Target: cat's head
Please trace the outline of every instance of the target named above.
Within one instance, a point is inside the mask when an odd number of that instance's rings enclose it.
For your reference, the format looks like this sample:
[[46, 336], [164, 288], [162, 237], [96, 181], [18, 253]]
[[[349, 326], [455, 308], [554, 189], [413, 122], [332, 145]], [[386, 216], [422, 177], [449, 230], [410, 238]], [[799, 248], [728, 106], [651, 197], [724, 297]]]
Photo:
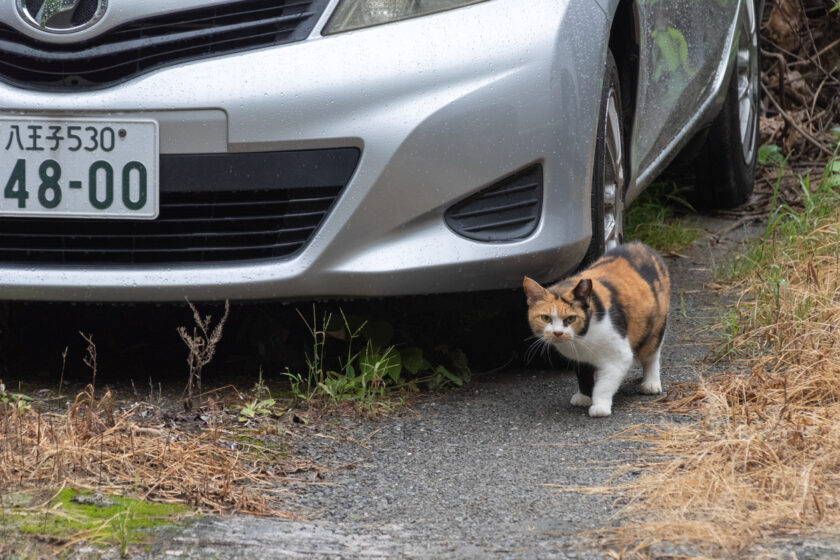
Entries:
[[547, 289], [530, 278], [524, 277], [523, 286], [527, 298], [529, 323], [534, 334], [551, 343], [571, 340], [585, 333], [588, 326], [588, 314], [592, 292], [592, 280], [582, 279], [576, 282], [562, 282]]

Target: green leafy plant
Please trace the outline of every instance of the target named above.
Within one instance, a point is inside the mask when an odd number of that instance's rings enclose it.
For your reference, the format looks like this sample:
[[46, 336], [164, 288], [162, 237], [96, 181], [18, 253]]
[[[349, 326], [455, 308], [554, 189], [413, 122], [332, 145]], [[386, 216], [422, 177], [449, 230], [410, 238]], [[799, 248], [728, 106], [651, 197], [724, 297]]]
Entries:
[[247, 399], [246, 395], [239, 394], [239, 399], [243, 399], [247, 402], [242, 405], [232, 405], [232, 408], [239, 410], [238, 422], [245, 422], [261, 416], [268, 416], [273, 414], [272, 407], [276, 404], [276, 400], [272, 396], [270, 390], [264, 381], [262, 369], [260, 369], [257, 381], [251, 391], [251, 397]]
[[7, 392], [5, 386], [1, 380], [0, 383], [0, 403], [8, 404], [13, 407], [14, 410], [20, 413], [30, 409], [31, 405], [32, 397], [19, 393]]
[[757, 160], [759, 165], [765, 166], [766, 165], [775, 165], [779, 166], [784, 164], [787, 160], [787, 158], [782, 152], [780, 147], [775, 144], [766, 144], [759, 147]]
[[840, 187], [840, 160], [835, 159], [830, 162], [827, 165], [822, 178], [823, 183], [829, 188], [835, 189]]
[[[290, 384], [292, 395], [299, 400], [326, 399], [332, 402], [352, 401], [369, 404], [376, 400], [382, 400], [392, 390], [418, 390], [420, 383], [436, 389], [450, 384], [459, 386], [469, 379], [470, 372], [466, 356], [462, 351], [450, 351], [446, 353], [452, 365], [452, 370], [442, 365], [433, 365], [426, 357], [422, 349], [415, 346], [398, 347], [393, 341], [395, 335], [393, 326], [384, 321], [370, 321], [348, 316], [340, 309], [337, 316], [325, 311], [319, 320], [314, 306], [311, 320], [300, 314], [311, 337], [311, 350], [307, 352], [305, 372], [293, 372], [287, 369], [285, 374]], [[345, 345], [334, 358], [327, 351], [328, 340]]]
[[286, 371], [282, 373], [289, 381], [292, 397], [298, 400], [307, 400], [310, 387], [305, 377], [300, 373], [296, 372], [292, 372], [287, 369]]
[[239, 407], [239, 413], [238, 422], [245, 422], [258, 416], [267, 416], [273, 414], [271, 409], [276, 403], [275, 399], [269, 398], [267, 399], [259, 400], [255, 399], [248, 403]]

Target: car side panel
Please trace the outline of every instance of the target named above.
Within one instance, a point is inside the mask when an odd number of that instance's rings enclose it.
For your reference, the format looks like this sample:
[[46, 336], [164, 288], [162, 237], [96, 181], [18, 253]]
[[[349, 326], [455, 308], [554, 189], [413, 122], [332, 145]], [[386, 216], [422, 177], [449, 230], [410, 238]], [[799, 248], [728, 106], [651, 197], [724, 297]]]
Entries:
[[648, 167], [666, 147], [673, 136], [673, 131], [682, 130], [699, 109], [703, 100], [713, 93], [713, 77], [722, 58], [726, 56], [727, 37], [737, 12], [738, 0], [643, 0], [638, 3], [642, 33], [640, 39], [640, 86], [632, 146], [631, 161], [634, 171]]
[[[740, 0], [637, 0], [634, 4], [638, 28], [639, 50], [639, 72], [636, 105], [630, 149], [631, 181], [628, 190], [628, 201], [635, 197], [693, 135], [696, 130], [714, 116], [723, 100], [720, 94], [730, 63], [731, 49]], [[608, 14], [615, 14], [619, 0], [605, 0], [601, 3]]]

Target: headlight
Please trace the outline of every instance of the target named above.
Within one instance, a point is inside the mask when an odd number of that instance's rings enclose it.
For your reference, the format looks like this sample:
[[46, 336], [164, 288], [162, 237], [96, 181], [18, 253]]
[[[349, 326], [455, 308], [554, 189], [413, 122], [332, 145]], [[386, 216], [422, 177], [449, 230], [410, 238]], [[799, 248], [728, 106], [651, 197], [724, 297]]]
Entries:
[[420, 16], [482, 2], [487, 0], [341, 0], [323, 31], [324, 34], [332, 34], [396, 21]]

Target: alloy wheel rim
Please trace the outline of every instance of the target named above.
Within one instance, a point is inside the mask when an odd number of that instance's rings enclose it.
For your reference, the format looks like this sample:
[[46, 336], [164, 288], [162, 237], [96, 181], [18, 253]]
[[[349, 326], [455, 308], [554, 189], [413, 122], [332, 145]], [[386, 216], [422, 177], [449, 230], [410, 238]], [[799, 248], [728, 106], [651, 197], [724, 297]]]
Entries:
[[618, 94], [613, 88], [609, 94], [607, 102], [607, 110], [605, 122], [605, 162], [603, 191], [604, 243], [604, 249], [608, 251], [623, 243], [624, 237], [624, 192], [625, 180], [621, 131], [621, 120], [618, 108]]
[[748, 0], [745, 4], [744, 15], [741, 19], [741, 28], [736, 63], [738, 102], [739, 130], [743, 156], [745, 162], [751, 162], [754, 156], [757, 127], [758, 101], [758, 67], [756, 21], [753, 3]]

